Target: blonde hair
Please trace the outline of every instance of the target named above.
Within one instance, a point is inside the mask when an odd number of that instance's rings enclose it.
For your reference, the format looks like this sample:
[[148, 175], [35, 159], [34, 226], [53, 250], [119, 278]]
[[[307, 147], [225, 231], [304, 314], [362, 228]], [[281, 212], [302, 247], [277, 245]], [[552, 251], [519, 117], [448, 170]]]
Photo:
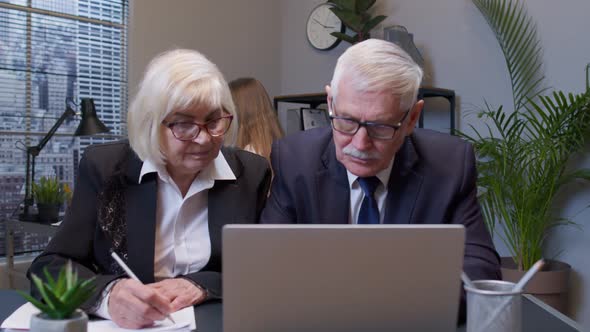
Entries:
[[[162, 53], [153, 59], [148, 66], [139, 87], [139, 91], [131, 103], [127, 116], [128, 134], [130, 144], [141, 160], [149, 160], [157, 164], [165, 164], [166, 160], [161, 148], [161, 122], [174, 110], [196, 107], [206, 107], [212, 109], [222, 109], [236, 117], [235, 107], [227, 83], [218, 68], [198, 51], [183, 49], [177, 49]], [[234, 120], [225, 136], [224, 144], [230, 145], [234, 143], [237, 130], [237, 119]]]
[[340, 57], [337, 62], [331, 84], [331, 92], [333, 100], [337, 100], [338, 86], [344, 72], [350, 73], [349, 82], [359, 92], [375, 92], [388, 91], [400, 99], [400, 111], [407, 111], [415, 104], [418, 92], [423, 76], [423, 71], [404, 50], [395, 44], [387, 41], [376, 39], [369, 39], [349, 47]]
[[240, 123], [236, 144], [240, 149], [250, 145], [254, 151], [268, 159], [270, 158], [271, 147], [273, 140], [283, 137], [283, 132], [278, 122], [277, 116], [269, 97], [262, 83], [253, 78], [240, 78], [230, 82], [229, 85]]

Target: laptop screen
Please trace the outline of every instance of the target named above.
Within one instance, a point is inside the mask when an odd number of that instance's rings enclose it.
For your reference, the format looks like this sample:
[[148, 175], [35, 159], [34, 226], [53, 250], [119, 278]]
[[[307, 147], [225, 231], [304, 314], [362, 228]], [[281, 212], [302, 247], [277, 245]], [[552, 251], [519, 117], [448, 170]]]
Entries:
[[460, 293], [460, 272], [462, 268], [464, 244], [464, 228], [460, 225], [227, 225], [223, 232], [223, 316], [224, 332], [291, 331], [455, 331]]

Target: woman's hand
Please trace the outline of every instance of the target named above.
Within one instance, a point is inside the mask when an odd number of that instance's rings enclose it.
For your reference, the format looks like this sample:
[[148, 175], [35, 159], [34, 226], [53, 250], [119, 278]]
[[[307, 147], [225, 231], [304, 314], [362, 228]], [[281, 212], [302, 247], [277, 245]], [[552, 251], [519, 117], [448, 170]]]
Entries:
[[135, 329], [153, 325], [154, 321], [165, 319], [166, 315], [175, 311], [171, 305], [172, 299], [166, 296], [156, 288], [145, 285], [138, 281], [131, 279], [120, 279], [112, 288], [110, 292], [108, 304], [108, 310], [111, 318], [118, 326], [129, 329]]
[[173, 312], [188, 306], [196, 305], [204, 301], [206, 297], [205, 291], [186, 279], [182, 278], [175, 278], [171, 279], [167, 279], [147, 285], [150, 287], [171, 300], [170, 304]]

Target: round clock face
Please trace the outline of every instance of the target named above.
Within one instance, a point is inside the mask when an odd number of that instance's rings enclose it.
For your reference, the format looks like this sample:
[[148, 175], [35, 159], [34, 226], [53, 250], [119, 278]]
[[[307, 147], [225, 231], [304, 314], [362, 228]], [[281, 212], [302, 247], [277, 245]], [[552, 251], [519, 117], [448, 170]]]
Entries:
[[308, 18], [307, 25], [307, 37], [311, 45], [318, 50], [328, 50], [334, 48], [340, 41], [339, 39], [331, 35], [332, 32], [344, 32], [344, 26], [342, 22], [330, 9], [332, 5], [324, 3], [319, 5], [313, 9]]

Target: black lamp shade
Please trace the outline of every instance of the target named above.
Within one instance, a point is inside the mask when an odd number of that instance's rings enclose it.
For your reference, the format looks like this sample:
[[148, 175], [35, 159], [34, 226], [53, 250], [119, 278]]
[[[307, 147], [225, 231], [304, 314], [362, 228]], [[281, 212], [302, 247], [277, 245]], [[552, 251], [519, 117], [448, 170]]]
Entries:
[[91, 98], [82, 98], [81, 103], [81, 120], [77, 129], [74, 134], [76, 136], [84, 136], [93, 135], [99, 133], [105, 133], [110, 131], [108, 127], [107, 127], [101, 122], [97, 116], [93, 99]]

